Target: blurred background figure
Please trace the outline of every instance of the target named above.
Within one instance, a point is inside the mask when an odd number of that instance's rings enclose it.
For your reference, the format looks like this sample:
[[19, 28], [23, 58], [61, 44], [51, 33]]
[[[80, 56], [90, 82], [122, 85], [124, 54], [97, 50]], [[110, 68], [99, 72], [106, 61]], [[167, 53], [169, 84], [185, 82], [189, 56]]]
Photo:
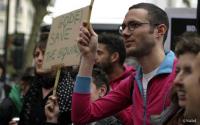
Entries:
[[34, 67], [28, 67], [25, 71], [21, 79], [19, 85], [20, 83], [20, 87], [22, 91], [23, 89], [22, 94], [24, 96], [25, 96], [29, 89], [31, 85], [31, 83], [33, 80], [35, 76], [35, 71]]
[[[122, 37], [116, 34], [106, 32], [102, 32], [104, 33], [99, 34], [98, 39], [98, 45], [96, 58], [95, 67], [99, 67], [107, 74], [109, 81], [110, 89], [112, 90], [116, 88], [120, 83], [123, 80], [130, 76], [134, 70], [133, 65], [130, 66], [124, 65], [126, 57], [126, 52], [124, 44]], [[132, 111], [131, 112], [132, 108], [130, 105], [129, 107], [120, 112], [116, 113], [115, 117], [122, 121], [123, 124], [132, 124], [132, 120], [130, 116]]]
[[5, 72], [4, 74], [5, 69], [4, 64], [3, 66], [2, 62], [0, 62], [0, 103], [6, 96], [6, 94], [4, 88], [4, 84]]
[[10, 92], [8, 97], [3, 99], [3, 100], [0, 105], [0, 125], [8, 125], [11, 120], [12, 122], [12, 118], [16, 117], [18, 118], [21, 111], [22, 106], [23, 102], [23, 98], [26, 94], [29, 89], [29, 88], [34, 77], [34, 68], [32, 67], [28, 67], [30, 68], [27, 68], [21, 77], [19, 82], [13, 85]]
[[[46, 120], [45, 111], [45, 103], [46, 105], [48, 99], [53, 93], [53, 86], [54, 86], [56, 70], [52, 69], [44, 70], [42, 67], [44, 59], [44, 55], [46, 48], [48, 37], [50, 30], [51, 26], [49, 25], [44, 25], [46, 26], [42, 26], [41, 31], [40, 38], [34, 49], [33, 54], [34, 61], [35, 67], [35, 76], [32, 84], [24, 99], [22, 110], [20, 114], [20, 118], [19, 125], [42, 125], [44, 124]], [[73, 85], [74, 79], [73, 79], [70, 71], [68, 71], [68, 68], [62, 68], [61, 71], [59, 82], [58, 84], [56, 93], [58, 101], [59, 107], [59, 116], [58, 120], [59, 124], [63, 125], [70, 124], [71, 122], [71, 96], [73, 88]]]
[[0, 63], [0, 104], [2, 100], [6, 97], [8, 97], [9, 93], [10, 93], [11, 87], [10, 85], [6, 83], [6, 79], [5, 68], [4, 64], [1, 62]]

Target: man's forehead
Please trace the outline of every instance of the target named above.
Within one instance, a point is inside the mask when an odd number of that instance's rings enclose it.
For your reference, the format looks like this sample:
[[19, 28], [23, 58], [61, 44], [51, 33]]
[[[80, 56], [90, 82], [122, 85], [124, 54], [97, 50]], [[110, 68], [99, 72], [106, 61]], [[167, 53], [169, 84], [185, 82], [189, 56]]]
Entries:
[[100, 50], [105, 49], [106, 49], [106, 44], [99, 43], [98, 45], [98, 49], [102, 49]]
[[132, 9], [128, 11], [125, 17], [123, 22], [125, 23], [131, 21], [135, 21], [142, 22], [147, 20], [148, 14], [147, 10], [140, 8], [136, 9]]

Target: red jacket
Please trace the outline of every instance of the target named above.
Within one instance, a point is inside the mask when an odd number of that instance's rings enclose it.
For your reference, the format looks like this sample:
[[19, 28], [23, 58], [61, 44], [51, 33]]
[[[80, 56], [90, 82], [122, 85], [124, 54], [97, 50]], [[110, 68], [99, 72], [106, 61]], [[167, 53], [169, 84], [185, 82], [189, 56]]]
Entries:
[[[174, 53], [170, 51], [170, 52], [166, 53], [166, 57], [159, 67], [156, 75], [150, 81], [148, 85], [147, 92], [147, 98], [145, 99], [143, 95], [143, 90], [141, 82], [142, 75], [141, 68], [125, 79], [120, 81], [122, 82], [112, 91], [107, 95], [100, 99], [94, 102], [90, 103], [90, 91], [89, 86], [92, 78], [88, 77], [77, 76], [76, 82], [72, 99], [72, 121], [75, 123], [82, 124], [98, 120], [107, 117], [116, 113], [127, 107], [132, 104], [132, 118], [135, 125], [150, 125], [150, 115], [154, 115], [159, 114], [163, 111], [165, 107], [169, 105], [170, 101], [169, 96], [169, 92], [171, 88], [173, 81], [175, 77], [176, 59]], [[132, 95], [130, 91], [133, 85], [133, 79], [134, 81], [134, 90]]]
[[[130, 117], [132, 114], [132, 106], [129, 106], [129, 107], [117, 113], [115, 116], [117, 116], [117, 118], [121, 120], [123, 124], [127, 125], [131, 125], [133, 121], [132, 122], [132, 117]], [[122, 80], [130, 76], [134, 71], [133, 67], [131, 66], [124, 66], [125, 70], [119, 77], [111, 81], [110, 81], [109, 85], [110, 84], [112, 90], [114, 89], [120, 84], [121, 80]]]

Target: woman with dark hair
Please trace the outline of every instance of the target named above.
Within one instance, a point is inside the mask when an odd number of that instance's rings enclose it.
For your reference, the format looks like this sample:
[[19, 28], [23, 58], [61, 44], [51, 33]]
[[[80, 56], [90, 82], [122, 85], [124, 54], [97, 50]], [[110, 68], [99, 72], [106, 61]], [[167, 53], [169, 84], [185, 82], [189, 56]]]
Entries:
[[4, 87], [5, 83], [4, 85], [5, 73], [5, 68], [2, 62], [0, 62], [0, 102], [6, 97], [6, 93]]
[[27, 68], [27, 69], [20, 79], [20, 81], [13, 85], [9, 94], [8, 97], [4, 98], [2, 102], [0, 104], [0, 124], [3, 125], [8, 125], [10, 121], [14, 118], [19, 117], [19, 113], [20, 114], [23, 102], [23, 98], [24, 96], [27, 92], [31, 84], [33, 77], [34, 77], [32, 71], [33, 70], [32, 67], [31, 68]]
[[0, 103], [6, 98], [8, 97], [10, 92], [12, 88], [9, 84], [6, 83], [6, 75], [5, 70], [5, 66], [0, 60]]
[[[48, 98], [52, 94], [55, 78], [55, 74], [57, 73], [53, 70], [46, 70], [42, 69], [42, 65], [44, 60], [44, 53], [46, 48], [47, 40], [48, 36], [44, 36], [49, 34], [45, 32], [42, 36], [40, 40], [41, 41], [37, 43], [35, 48], [33, 54], [35, 65], [35, 77], [33, 81], [33, 83], [26, 96], [24, 100], [22, 111], [20, 116], [20, 120], [19, 125], [42, 125], [46, 122], [46, 117], [44, 112], [44, 108]], [[64, 125], [71, 123], [71, 95], [73, 88], [73, 79], [70, 72], [63, 68], [61, 71], [61, 75], [59, 81], [59, 82], [56, 93], [58, 98], [59, 108], [60, 106], [59, 123], [60, 123]]]

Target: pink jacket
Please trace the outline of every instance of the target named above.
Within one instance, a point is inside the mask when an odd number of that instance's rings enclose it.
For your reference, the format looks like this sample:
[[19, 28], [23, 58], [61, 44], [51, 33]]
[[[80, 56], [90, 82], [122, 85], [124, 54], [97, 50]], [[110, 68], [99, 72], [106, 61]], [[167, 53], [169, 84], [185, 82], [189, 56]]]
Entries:
[[[170, 101], [169, 96], [169, 92], [173, 82], [175, 75], [176, 59], [174, 53], [170, 51], [166, 55], [164, 60], [159, 67], [156, 76], [151, 79], [148, 85], [147, 94], [146, 100], [143, 95], [143, 90], [141, 82], [142, 75], [141, 68], [125, 79], [121, 80], [121, 83], [112, 91], [104, 97], [94, 102], [90, 103], [90, 93], [89, 89], [91, 78], [87, 77], [77, 76], [76, 82], [72, 99], [72, 121], [75, 123], [82, 124], [98, 120], [107, 117], [116, 113], [127, 107], [132, 104], [132, 117], [134, 125], [150, 125], [150, 116], [153, 115], [159, 114], [169, 105]], [[133, 79], [134, 81], [134, 90], [132, 94], [130, 92], [133, 85]]]
[[[131, 125], [132, 123], [133, 122], [131, 117], [130, 117], [132, 114], [132, 106], [129, 106], [129, 107], [117, 113], [115, 116], [117, 116], [117, 118], [121, 120], [123, 124], [127, 125]], [[134, 71], [133, 67], [131, 66], [124, 66], [125, 70], [119, 77], [111, 81], [110, 81], [109, 85], [110, 84], [112, 90], [114, 89], [120, 84], [121, 80], [122, 80], [130, 76]]]

